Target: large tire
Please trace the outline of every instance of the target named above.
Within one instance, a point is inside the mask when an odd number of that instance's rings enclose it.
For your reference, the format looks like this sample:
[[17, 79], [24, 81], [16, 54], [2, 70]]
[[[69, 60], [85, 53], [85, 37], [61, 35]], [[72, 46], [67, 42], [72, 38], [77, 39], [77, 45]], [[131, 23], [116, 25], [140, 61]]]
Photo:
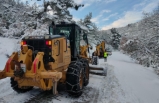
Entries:
[[76, 62], [78, 61], [71, 63], [68, 68], [66, 76], [66, 88], [69, 94], [74, 95], [72, 96], [78, 97], [82, 95], [83, 89], [83, 81], [84, 83], [83, 79], [84, 77], [83, 68], [81, 62]]
[[87, 86], [89, 83], [89, 72], [90, 72], [89, 68], [89, 64], [88, 60], [84, 59], [80, 59], [81, 63], [82, 62], [84, 69], [84, 86]]
[[98, 57], [97, 56], [93, 56], [92, 61], [92, 65], [98, 65]]
[[101, 51], [99, 57], [99, 58], [103, 58], [104, 56], [104, 52]]
[[33, 89], [33, 86], [27, 86], [20, 88], [19, 89], [17, 81], [14, 80], [14, 78], [10, 78], [11, 82], [10, 81], [12, 89], [18, 93], [23, 93], [29, 91]]

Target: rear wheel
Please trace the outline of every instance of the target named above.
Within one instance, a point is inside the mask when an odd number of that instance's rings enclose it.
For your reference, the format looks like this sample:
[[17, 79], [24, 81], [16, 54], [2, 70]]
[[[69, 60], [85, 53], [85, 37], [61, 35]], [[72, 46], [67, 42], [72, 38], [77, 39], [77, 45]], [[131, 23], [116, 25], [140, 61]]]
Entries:
[[19, 93], [23, 93], [31, 90], [32, 88], [33, 90], [33, 86], [24, 86], [21, 88], [18, 87], [18, 85], [17, 81], [15, 81], [13, 77], [9, 79], [12, 81], [10, 82], [11, 84], [12, 89], [17, 92]]
[[102, 58], [104, 57], [104, 51], [103, 53], [101, 50], [100, 55], [99, 57]]
[[93, 56], [92, 61], [92, 65], [98, 65], [98, 57], [97, 56]]
[[83, 89], [83, 83], [84, 83], [83, 79], [84, 81], [83, 77], [84, 79], [83, 67], [81, 63], [82, 62], [76, 62], [78, 61], [71, 63], [69, 67], [68, 68], [66, 76], [66, 86], [68, 93], [74, 96], [78, 97], [82, 95]]
[[84, 86], [87, 86], [89, 83], [89, 72], [90, 72], [89, 68], [89, 64], [88, 60], [84, 59], [79, 60], [82, 62], [84, 69]]

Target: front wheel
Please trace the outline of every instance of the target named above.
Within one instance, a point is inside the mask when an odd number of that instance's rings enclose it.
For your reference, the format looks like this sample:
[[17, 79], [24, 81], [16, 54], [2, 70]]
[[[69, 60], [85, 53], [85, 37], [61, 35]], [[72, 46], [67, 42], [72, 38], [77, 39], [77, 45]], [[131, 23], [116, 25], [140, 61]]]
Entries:
[[21, 88], [18, 87], [18, 82], [14, 80], [13, 76], [11, 79], [10, 77], [11, 83], [10, 81], [12, 89], [18, 93], [23, 93], [31, 90], [32, 88], [33, 90], [33, 86], [24, 86]]

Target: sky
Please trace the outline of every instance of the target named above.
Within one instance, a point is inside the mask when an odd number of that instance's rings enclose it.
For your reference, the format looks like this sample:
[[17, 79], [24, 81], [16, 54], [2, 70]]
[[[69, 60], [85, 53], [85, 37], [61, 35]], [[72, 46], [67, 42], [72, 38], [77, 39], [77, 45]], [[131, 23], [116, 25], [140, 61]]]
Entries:
[[[108, 29], [122, 27], [128, 25], [128, 24], [137, 22], [143, 18], [143, 12], [150, 12], [154, 10], [158, 5], [159, 4], [159, 0], [73, 0], [77, 3], [80, 4], [84, 4], [84, 7], [79, 8], [79, 10], [78, 11], [71, 9], [70, 10], [70, 14], [72, 14], [75, 21], [82, 19], [91, 12], [92, 13], [92, 17], [91, 21], [95, 23], [101, 31], [102, 30], [106, 30]], [[31, 2], [35, 2], [37, 0], [30, 0]], [[37, 1], [38, 4], [42, 3], [39, 1]], [[24, 1], [26, 0], [22, 0]]]

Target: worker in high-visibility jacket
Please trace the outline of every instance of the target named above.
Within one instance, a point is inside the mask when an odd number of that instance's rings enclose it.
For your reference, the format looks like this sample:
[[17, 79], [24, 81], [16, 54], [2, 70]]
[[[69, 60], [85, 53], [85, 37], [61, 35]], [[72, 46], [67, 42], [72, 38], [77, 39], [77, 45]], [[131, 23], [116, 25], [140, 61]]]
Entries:
[[106, 63], [108, 54], [105, 49], [104, 54], [104, 60]]

